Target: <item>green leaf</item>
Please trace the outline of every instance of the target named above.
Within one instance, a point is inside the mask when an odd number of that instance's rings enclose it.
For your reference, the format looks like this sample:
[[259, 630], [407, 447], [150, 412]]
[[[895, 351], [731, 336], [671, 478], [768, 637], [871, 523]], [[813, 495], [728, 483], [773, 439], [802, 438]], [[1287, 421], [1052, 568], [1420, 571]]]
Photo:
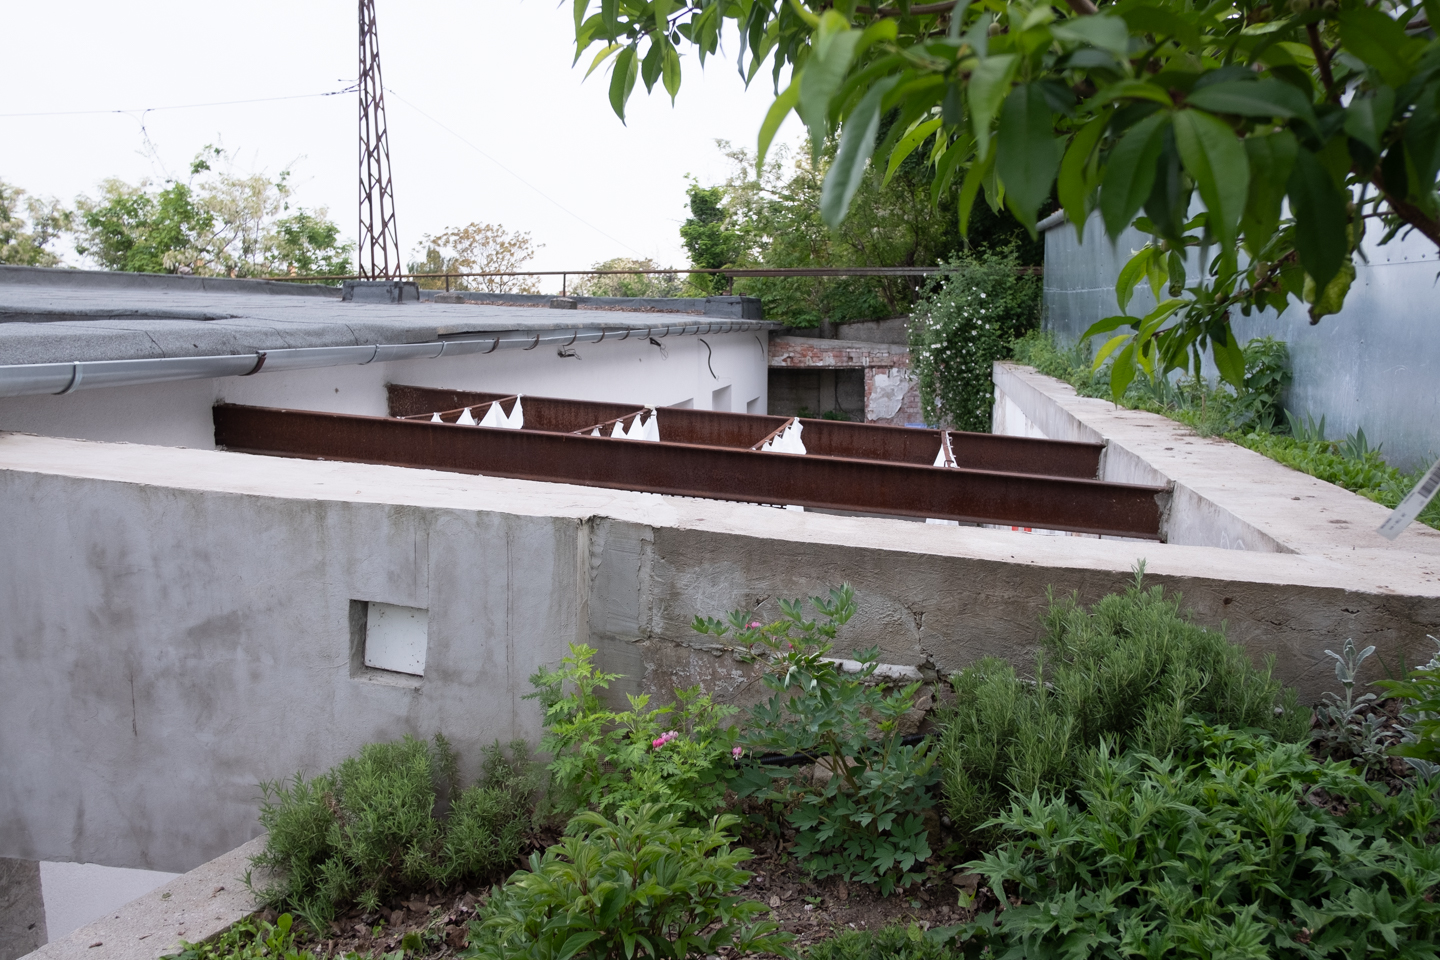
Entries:
[[572, 934], [565, 942], [556, 960], [568, 960], [590, 943], [604, 935], [604, 931], [585, 931]]
[[775, 100], [769, 109], [760, 129], [756, 161], [757, 175], [762, 166], [766, 155], [776, 133], [786, 117], [798, 104], [800, 89], [799, 82], [792, 82]]
[[1364, 97], [1356, 95], [1345, 112], [1344, 129], [1347, 134], [1368, 147], [1377, 158], [1381, 154], [1383, 136], [1390, 123], [1395, 99], [1394, 90], [1387, 86], [1382, 86], [1373, 91], [1372, 95]]
[[1209, 225], [1222, 244], [1234, 246], [1238, 224], [1248, 195], [1250, 173], [1246, 150], [1231, 128], [1216, 118], [1199, 110], [1190, 109], [1178, 112], [1174, 118], [1176, 142], [1184, 167], [1195, 180], [1209, 214]]
[[881, 100], [899, 80], [899, 76], [890, 76], [874, 84], [845, 120], [835, 158], [827, 173], [822, 189], [820, 210], [823, 221], [832, 229], [837, 229], [844, 218], [853, 197], [864, 177], [867, 164], [873, 150], [879, 126]]
[[585, 78], [587, 78], [607, 59], [623, 48], [621, 44], [611, 44], [597, 53], [590, 66], [586, 71]]
[[1052, 24], [1050, 29], [1053, 36], [1059, 39], [1074, 42], [1083, 42], [1108, 51], [1121, 58], [1127, 57], [1129, 45], [1129, 28], [1122, 18], [1104, 14], [1095, 14], [1086, 16], [1078, 16]]
[[1349, 289], [1357, 275], [1353, 259], [1347, 257], [1342, 261], [1339, 269], [1322, 290], [1311, 276], [1306, 276], [1303, 289], [1303, 299], [1310, 304], [1309, 315], [1312, 321], [1317, 321], [1324, 316], [1340, 312]]
[[886, 185], [904, 160], [939, 128], [943, 122], [942, 118], [937, 117], [919, 124], [902, 138], [891, 152], [882, 186]]
[[1241, 224], [1247, 250], [1254, 256], [1268, 243], [1277, 231], [1286, 185], [1294, 163], [1297, 145], [1294, 135], [1283, 129], [1267, 135], [1253, 135], [1243, 140], [1251, 170], [1250, 188]]
[[1145, 100], [1158, 103], [1168, 108], [1173, 108], [1174, 104], [1173, 100], [1163, 88], [1149, 82], [1126, 79], [1102, 88], [1088, 103], [1092, 108], [1121, 99], [1132, 99]]
[[634, 86], [638, 69], [635, 46], [629, 46], [620, 52], [613, 67], [609, 92], [609, 97], [612, 108], [624, 124], [625, 118], [625, 106]]
[[1243, 391], [1245, 386], [1245, 361], [1242, 349], [1236, 340], [1232, 329], [1226, 324], [1224, 342], [1211, 338], [1212, 351], [1216, 367], [1222, 377], [1239, 391]]
[[1348, 218], [1345, 195], [1336, 186], [1329, 173], [1312, 152], [1302, 147], [1298, 149], [1287, 189], [1295, 219], [1295, 247], [1303, 267], [1319, 288], [1324, 289], [1334, 277], [1349, 254], [1347, 234]]
[[663, 65], [662, 81], [666, 91], [670, 94], [673, 106], [682, 82], [682, 70], [680, 58], [674, 47], [667, 42]]
[[1416, 49], [1402, 26], [1389, 15], [1373, 7], [1355, 6], [1339, 12], [1338, 19], [1340, 36], [1345, 50], [1376, 69], [1388, 86], [1398, 87], [1408, 79], [1412, 71], [1413, 59], [1410, 52]]
[[1112, 367], [1111, 378], [1111, 388], [1112, 398], [1116, 400], [1123, 396], [1129, 385], [1134, 379], [1137, 369], [1135, 361], [1135, 343], [1132, 341], [1118, 354]]
[[1318, 127], [1313, 105], [1299, 89], [1280, 80], [1269, 79], [1256, 81], [1228, 81], [1212, 84], [1196, 90], [1186, 98], [1187, 105], [1212, 112], [1264, 118], [1301, 119], [1313, 128]]
[[1127, 333], [1117, 335], [1106, 342], [1097, 353], [1092, 365], [1097, 370], [1114, 350], [1133, 339], [1134, 333]]
[[1078, 240], [1083, 239], [1084, 226], [1090, 212], [1090, 201], [1095, 179], [1093, 160], [1097, 146], [1110, 120], [1111, 111], [1105, 108], [1074, 135], [1061, 163], [1057, 184], [1058, 196], [1068, 218], [1075, 228]]
[[1015, 88], [1004, 101], [999, 128], [996, 165], [1005, 184], [1009, 207], [1032, 237], [1036, 236], [1036, 213], [1049, 196], [1059, 160], [1051, 113], [1040, 84], [1032, 83]]
[[1170, 121], [1170, 113], [1160, 112], [1142, 120], [1129, 129], [1112, 150], [1104, 172], [1100, 198], [1100, 207], [1108, 235], [1114, 239], [1127, 227], [1151, 192], [1156, 174], [1156, 165], [1164, 140], [1164, 133]]
[[1126, 311], [1133, 294], [1134, 289], [1146, 274], [1149, 262], [1158, 248], [1147, 244], [1132, 256], [1122, 268], [1118, 276], [1115, 287], [1117, 301], [1122, 313]]
[[1134, 318], [1123, 315], [1105, 318], [1094, 323], [1079, 337], [1080, 342], [1088, 341], [1091, 337], [1114, 330], [1121, 326], [1134, 324]]
[[957, 201], [957, 208], [959, 223], [959, 230], [962, 237], [967, 237], [970, 214], [976, 196], [982, 184], [993, 169], [994, 163], [993, 152], [989, 157], [978, 159], [970, 165], [966, 172]]
[[799, 93], [798, 112], [809, 130], [814, 149], [818, 151], [829, 131], [828, 120], [830, 101], [841, 86], [853, 59], [856, 47], [861, 37], [861, 31], [851, 29], [844, 17], [832, 9], [825, 12], [814, 35], [810, 55], [799, 78]]
[[991, 124], [1007, 94], [1019, 60], [1015, 55], [1006, 54], [987, 58], [980, 61], [971, 75], [967, 93], [970, 118], [979, 156], [984, 158], [989, 156], [990, 132]]

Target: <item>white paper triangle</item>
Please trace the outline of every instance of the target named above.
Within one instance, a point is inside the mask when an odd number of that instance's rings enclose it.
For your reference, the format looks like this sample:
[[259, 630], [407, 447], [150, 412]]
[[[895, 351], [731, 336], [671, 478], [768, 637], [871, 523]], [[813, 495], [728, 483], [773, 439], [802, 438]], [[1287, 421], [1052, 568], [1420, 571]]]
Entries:
[[456, 422], [459, 425], [464, 425], [475, 426], [476, 422], [471, 413], [470, 408], [466, 408], [460, 415]]
[[943, 467], [947, 466], [947, 462], [943, 442], [932, 466]]
[[660, 435], [658, 427], [658, 412], [652, 409], [651, 413], [644, 426], [641, 439], [656, 442], [660, 441]]
[[499, 428], [505, 426], [505, 419], [498, 402], [492, 402], [479, 423], [480, 426], [491, 428]]
[[614, 425], [610, 436], [613, 438], [625, 439], [627, 436], [623, 421], [624, 420], [617, 420]]
[[591, 432], [590, 436], [594, 437], [598, 437], [602, 436], [602, 434], [599, 426], [596, 426]]
[[510, 413], [502, 425], [511, 429], [522, 429], [524, 425], [524, 416], [521, 399], [518, 395]]
[[431, 423], [444, 423], [439, 413], [436, 412], [432, 414]]

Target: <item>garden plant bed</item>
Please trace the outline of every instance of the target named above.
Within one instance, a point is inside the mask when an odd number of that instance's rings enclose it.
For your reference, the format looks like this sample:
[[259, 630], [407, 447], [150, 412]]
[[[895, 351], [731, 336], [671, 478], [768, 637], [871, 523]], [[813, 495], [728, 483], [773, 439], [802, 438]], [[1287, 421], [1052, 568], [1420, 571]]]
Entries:
[[[1044, 651], [1028, 669], [987, 657], [947, 678], [954, 695], [925, 722], [929, 738], [903, 736], [902, 720], [931, 698], [922, 684], [875, 679], [877, 649], [855, 651], [856, 672], [829, 658], [830, 640], [856, 610], [848, 585], [810, 602], [825, 620], [805, 620], [800, 601], [783, 604], [785, 619], [766, 626], [744, 610], [731, 615], [731, 650], [766, 662], [771, 701], [754, 706], [743, 725], [696, 686], [660, 708], [632, 696], [629, 711], [607, 709], [599, 694], [615, 677], [594, 667], [594, 649], [576, 644], [558, 669], [543, 668], [531, 679], [545, 716], [545, 775], [523, 741], [485, 748], [482, 777], [461, 791], [457, 756], [444, 737], [371, 745], [322, 776], [263, 785], [268, 848], [254, 863], [280, 872], [261, 896], [271, 909], [212, 951], [192, 950], [184, 960], [253, 960], [229, 947], [256, 934], [270, 952], [312, 957], [459, 957], [467, 960], [779, 957], [834, 960], [883, 955], [918, 960], [996, 954], [1048, 957], [1077, 937], [1096, 938], [1097, 958], [1133, 955], [1135, 930], [1147, 930], [1148, 955], [1204, 958], [1240, 934], [1280, 956], [1326, 957], [1357, 941], [1367, 948], [1345, 955], [1440, 957], [1435, 951], [1384, 953], [1408, 936], [1428, 943], [1440, 927], [1436, 736], [1440, 713], [1440, 660], [1379, 686], [1391, 699], [1364, 692], [1356, 677], [1374, 649], [1346, 640], [1332, 656], [1343, 695], [1329, 692], [1312, 708], [1219, 632], [1196, 623], [1137, 566], [1131, 586], [1086, 608], [1075, 597], [1054, 599], [1043, 621]], [[701, 617], [694, 629], [722, 639], [730, 627]]]

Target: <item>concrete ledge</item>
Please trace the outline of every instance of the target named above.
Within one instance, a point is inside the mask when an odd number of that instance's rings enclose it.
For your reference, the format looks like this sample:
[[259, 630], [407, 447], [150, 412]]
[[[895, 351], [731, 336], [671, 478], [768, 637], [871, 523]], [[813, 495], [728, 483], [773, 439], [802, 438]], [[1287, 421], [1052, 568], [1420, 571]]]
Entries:
[[249, 859], [261, 852], [266, 838], [260, 836], [121, 907], [118, 911], [79, 929], [26, 955], [27, 960], [152, 960], [175, 953], [182, 939], [196, 943], [218, 934], [259, 908], [240, 879], [249, 869]]
[[[996, 387], [994, 432], [1106, 443], [1100, 478], [1125, 483], [1173, 484], [1173, 498], [1166, 530], [1168, 543], [1274, 553], [1312, 554], [1335, 550], [1389, 550], [1392, 545], [1376, 532], [1391, 511], [1368, 499], [1292, 469], [1220, 437], [1201, 438], [1183, 424], [1160, 415], [1120, 408], [1106, 400], [1079, 397], [1070, 385], [1017, 364], [995, 363], [993, 376]], [[1440, 554], [1440, 531], [1413, 523], [1393, 545], [1396, 551]]]

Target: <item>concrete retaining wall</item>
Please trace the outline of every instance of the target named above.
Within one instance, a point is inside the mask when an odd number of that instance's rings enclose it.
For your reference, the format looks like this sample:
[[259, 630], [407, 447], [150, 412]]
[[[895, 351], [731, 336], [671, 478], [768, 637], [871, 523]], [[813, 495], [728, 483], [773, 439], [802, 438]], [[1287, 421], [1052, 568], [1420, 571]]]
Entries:
[[[444, 731], [460, 745], [470, 776], [482, 743], [539, 733], [539, 707], [521, 698], [537, 665], [558, 661], [571, 641], [597, 644], [604, 668], [629, 674], [628, 687], [668, 696], [677, 685], [705, 682], [724, 700], [746, 704], [760, 695], [753, 673], [689, 629], [690, 618], [744, 608], [774, 615], [778, 598], [811, 595], [844, 581], [854, 584], [862, 610], [842, 635], [842, 651], [878, 643], [883, 661], [947, 673], [989, 653], [1026, 660], [1033, 651], [1047, 587], [1091, 600], [1123, 586], [1136, 559], [1144, 557], [1154, 581], [1182, 590], [1204, 623], [1222, 622], [1256, 654], [1275, 653], [1281, 673], [1312, 699], [1334, 682], [1324, 650], [1349, 636], [1378, 645], [1387, 663], [1420, 653], [1440, 617], [1439, 559], [1416, 532], [1386, 549], [1334, 541], [1303, 553], [1247, 552], [1210, 547], [1025, 536], [996, 530], [795, 512], [748, 505], [407, 469], [0, 434], [0, 526], [13, 548], [0, 553], [0, 802], [0, 856], [181, 871], [256, 836], [257, 782], [326, 768], [369, 741]], [[423, 678], [376, 677], [352, 666], [352, 600], [427, 608], [430, 626]]]

